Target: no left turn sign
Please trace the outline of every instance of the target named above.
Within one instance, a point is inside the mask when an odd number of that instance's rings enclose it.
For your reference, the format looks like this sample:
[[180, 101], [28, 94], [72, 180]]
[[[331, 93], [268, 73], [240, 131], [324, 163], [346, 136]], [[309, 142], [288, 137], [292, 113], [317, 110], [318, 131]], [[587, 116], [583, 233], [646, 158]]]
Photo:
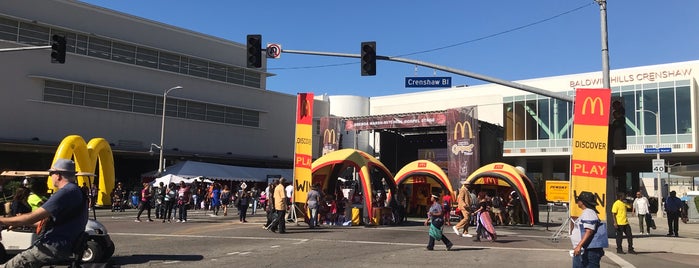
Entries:
[[267, 45], [267, 49], [266, 50], [267, 54], [267, 58], [272, 58], [276, 59], [280, 58], [282, 50], [281, 46], [280, 44], [276, 44], [272, 43]]

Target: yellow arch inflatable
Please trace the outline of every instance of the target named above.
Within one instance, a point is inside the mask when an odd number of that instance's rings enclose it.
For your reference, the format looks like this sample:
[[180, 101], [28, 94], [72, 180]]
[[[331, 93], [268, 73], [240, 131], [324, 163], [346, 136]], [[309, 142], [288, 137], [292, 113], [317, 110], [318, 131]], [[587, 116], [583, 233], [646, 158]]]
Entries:
[[[77, 135], [71, 135], [64, 138], [60, 144], [55, 154], [52, 164], [59, 158], [70, 159], [74, 159], [76, 166], [76, 171], [81, 172], [94, 173], [99, 159], [99, 183], [98, 187], [99, 191], [96, 201], [97, 206], [111, 205], [111, 192], [114, 188], [115, 180], [114, 162], [111, 148], [108, 142], [102, 138], [93, 138], [86, 144], [84, 139]], [[79, 176], [77, 182], [80, 187], [83, 183], [90, 183], [84, 177]], [[50, 189], [56, 190], [48, 180], [47, 184]]]
[[397, 172], [394, 178], [396, 183], [394, 184], [399, 185], [409, 178], [416, 175], [426, 175], [432, 177], [445, 187], [449, 194], [455, 199], [453, 187], [448, 177], [441, 168], [432, 162], [428, 160], [416, 160], [404, 166], [401, 170]]

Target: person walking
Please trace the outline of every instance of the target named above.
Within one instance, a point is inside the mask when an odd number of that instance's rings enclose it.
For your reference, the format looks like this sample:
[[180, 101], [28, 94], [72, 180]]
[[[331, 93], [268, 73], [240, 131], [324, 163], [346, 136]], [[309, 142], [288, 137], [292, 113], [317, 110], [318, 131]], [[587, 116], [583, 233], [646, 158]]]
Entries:
[[309, 228], [313, 229], [319, 226], [318, 223], [318, 208], [321, 198], [320, 191], [319, 193], [320, 188], [320, 184], [316, 183], [307, 194], [307, 198], [305, 208], [305, 210], [310, 212], [309, 215]]
[[239, 213], [239, 219], [241, 223], [247, 222], [246, 218], [246, 214], [251, 201], [250, 192], [248, 191], [243, 191], [240, 196], [236, 201], [236, 205], [238, 209]]
[[151, 199], [152, 195], [151, 188], [149, 183], [143, 183], [143, 188], [141, 191], [141, 195], [140, 202], [138, 206], [139, 210], [135, 222], [141, 222], [140, 217], [144, 210], [148, 211], [147, 212], [148, 221], [150, 222], [154, 221], [151, 218]]
[[441, 240], [446, 247], [447, 251], [450, 251], [453, 246], [453, 244], [447, 237], [443, 235], [442, 228], [444, 224], [443, 207], [439, 200], [439, 196], [433, 194], [431, 197], [431, 205], [427, 212], [427, 219], [424, 224], [429, 227], [429, 237], [428, 244], [426, 249], [430, 251], [434, 249], [435, 240]]
[[221, 204], [221, 185], [217, 182], [213, 184], [213, 187], [211, 197], [211, 204], [214, 216], [218, 216], [220, 210]]
[[[468, 228], [470, 223], [471, 207], [471, 198], [469, 190], [470, 186], [465, 185], [467, 184], [462, 184], [459, 190], [457, 197], [458, 208], [459, 208], [463, 216], [463, 217], [456, 225], [452, 227], [454, 232], [457, 236], [468, 237], [474, 237], [468, 233]], [[463, 233], [460, 231], [463, 230]]]
[[606, 232], [606, 225], [601, 221], [597, 215], [599, 213], [596, 208], [597, 204], [595, 196], [590, 192], [586, 191], [582, 191], [578, 196], [576, 200], [576, 205], [583, 211], [579, 217], [572, 217], [574, 221], [572, 222], [570, 239], [574, 247], [572, 251], [572, 268], [595, 267], [600, 267], [600, 263], [601, 259], [604, 255], [604, 248], [608, 247], [608, 240]]
[[486, 192], [479, 192], [477, 199], [477, 209], [472, 213], [475, 218], [476, 222], [476, 237], [473, 241], [480, 242], [482, 238], [493, 241], [493, 242], [497, 239], [497, 235], [493, 225], [489, 210], [490, 206], [490, 202], [486, 196]]
[[[286, 224], [285, 216], [287, 209], [287, 198], [284, 183], [285, 185], [286, 179], [282, 177], [279, 182], [279, 184], [275, 186], [273, 195], [274, 201], [274, 208], [276, 211], [277, 226], [276, 230], [281, 234], [286, 233], [285, 222]], [[276, 229], [270, 229], [274, 231]]]
[[220, 198], [221, 202], [221, 206], [223, 207], [223, 216], [227, 216], [228, 208], [229, 204], [230, 206], [231, 196], [231, 192], [228, 185], [227, 184], [223, 186], [223, 190], [221, 190]]
[[41, 207], [29, 213], [11, 217], [0, 218], [0, 225], [9, 226], [28, 226], [40, 222], [38, 229], [39, 236], [32, 246], [16, 255], [0, 267], [41, 267], [47, 264], [68, 260], [71, 256], [75, 244], [85, 233], [85, 229], [88, 219], [88, 204], [87, 197], [76, 183], [76, 175], [75, 162], [71, 160], [58, 158], [49, 170], [49, 181], [57, 190]]
[[628, 221], [627, 216], [627, 212], [625, 203], [623, 201], [625, 197], [625, 193], [617, 193], [617, 199], [614, 203], [612, 207], [612, 211], [614, 221], [614, 225], [616, 230], [616, 236], [617, 254], [625, 254], [622, 247], [623, 235], [627, 236], [628, 244], [628, 253], [632, 254], [636, 254], [633, 247], [633, 238], [631, 228]]
[[671, 236], [678, 237], [678, 229], [679, 219], [683, 203], [676, 195], [676, 191], [671, 191], [670, 196], [666, 198], [665, 205], [665, 210], [667, 214], [668, 229], [669, 231], [667, 236]]
[[277, 224], [275, 221], [276, 217], [275, 204], [274, 196], [273, 195], [275, 187], [280, 183], [276, 178], [273, 182], [268, 185], [267, 191], [272, 191], [266, 195], [268, 196], [267, 200], [267, 205], [265, 208], [267, 215], [267, 220], [264, 228], [271, 231], [276, 231]]
[[[634, 200], [632, 208], [632, 213], [637, 214], [640, 230], [640, 235], [650, 235], [651, 223], [647, 218], [646, 214], [650, 214], [649, 206], [649, 202], [647, 198], [641, 194], [640, 191], [636, 193], [636, 197]], [[646, 224], [646, 229], [644, 229], [644, 220]]]

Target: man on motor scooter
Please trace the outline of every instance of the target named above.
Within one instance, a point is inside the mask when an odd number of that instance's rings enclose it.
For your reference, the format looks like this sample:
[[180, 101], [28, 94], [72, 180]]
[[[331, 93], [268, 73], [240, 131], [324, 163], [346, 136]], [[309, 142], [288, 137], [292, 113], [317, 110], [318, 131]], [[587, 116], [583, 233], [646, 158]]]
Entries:
[[86, 198], [80, 188], [75, 182], [76, 175], [75, 162], [68, 159], [57, 159], [49, 171], [50, 179], [57, 191], [39, 208], [30, 213], [8, 218], [0, 218], [0, 224], [7, 226], [22, 226], [31, 225], [40, 222], [37, 228], [39, 232], [39, 237], [32, 247], [18, 254], [0, 267], [40, 267], [46, 264], [60, 262], [70, 258], [75, 242], [84, 231], [88, 218], [88, 214]]

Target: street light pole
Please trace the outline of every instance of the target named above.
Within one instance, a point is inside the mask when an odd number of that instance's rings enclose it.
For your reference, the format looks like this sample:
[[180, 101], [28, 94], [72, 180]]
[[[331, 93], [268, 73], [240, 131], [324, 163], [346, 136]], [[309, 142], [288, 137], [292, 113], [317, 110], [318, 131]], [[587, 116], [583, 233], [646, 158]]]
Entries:
[[165, 91], [163, 95], [162, 121], [161, 123], [160, 144], [159, 162], [158, 175], [162, 174], [163, 170], [163, 161], [164, 141], [164, 132], [165, 124], [166, 106], [167, 94], [173, 90], [183, 88], [180, 86], [175, 86]]
[[[648, 110], [642, 109], [640, 110], [635, 110], [638, 112], [648, 112], [654, 115], [656, 120], [656, 159], [660, 159], [660, 119], [658, 113]], [[657, 188], [655, 188], [655, 196], [657, 197], [658, 207], [657, 218], [662, 218], [662, 211], [660, 206], [662, 201], [661, 194], [661, 176], [660, 172], [656, 172], [656, 182]]]

